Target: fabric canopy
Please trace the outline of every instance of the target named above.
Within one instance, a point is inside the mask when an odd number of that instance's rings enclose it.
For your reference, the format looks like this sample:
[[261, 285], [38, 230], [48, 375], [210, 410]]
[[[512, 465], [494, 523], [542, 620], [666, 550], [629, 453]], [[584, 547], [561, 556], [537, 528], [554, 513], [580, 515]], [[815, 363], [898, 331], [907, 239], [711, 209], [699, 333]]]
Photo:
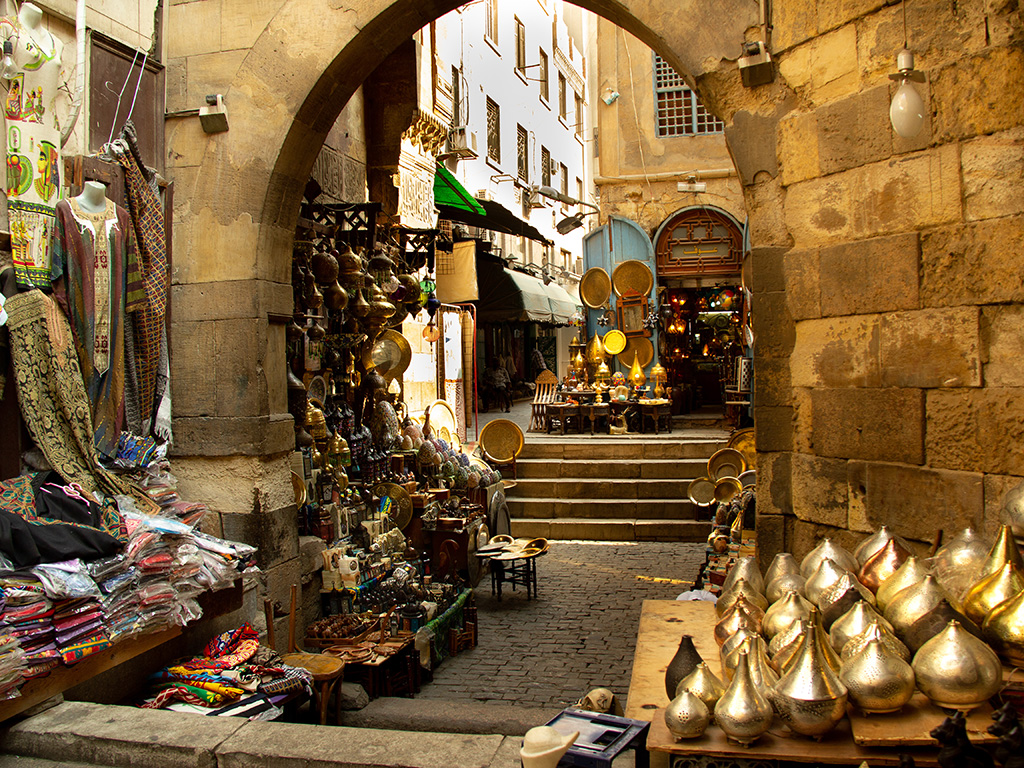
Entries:
[[443, 206], [455, 208], [482, 216], [487, 214], [479, 203], [448, 170], [441, 165], [437, 165], [434, 182], [434, 193], [435, 205], [439, 207]]
[[547, 244], [552, 243], [535, 228], [496, 202], [477, 198], [473, 198], [483, 209], [483, 215], [452, 205], [444, 204], [440, 198], [434, 198], [441, 218], [481, 228], [521, 236]]
[[477, 318], [479, 322], [535, 322], [559, 325], [569, 324], [571, 316], [577, 309], [577, 304], [570, 294], [555, 283], [546, 285], [542, 280], [525, 273], [506, 269], [499, 264], [481, 260], [477, 269], [480, 298], [477, 304], [478, 308]]

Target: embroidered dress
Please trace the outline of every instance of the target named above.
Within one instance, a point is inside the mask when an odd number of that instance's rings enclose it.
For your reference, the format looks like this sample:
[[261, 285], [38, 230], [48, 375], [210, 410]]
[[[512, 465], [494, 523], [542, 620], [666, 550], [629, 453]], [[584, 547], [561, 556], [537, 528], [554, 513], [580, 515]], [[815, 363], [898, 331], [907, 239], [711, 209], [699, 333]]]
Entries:
[[117, 454], [118, 442], [124, 421], [125, 377], [125, 314], [140, 311], [146, 304], [127, 212], [107, 199], [104, 212], [92, 213], [83, 210], [76, 199], [59, 201], [56, 210], [56, 234], [52, 248], [55, 297], [69, 319], [74, 333], [77, 356], [91, 406], [95, 445], [102, 454], [112, 460]]

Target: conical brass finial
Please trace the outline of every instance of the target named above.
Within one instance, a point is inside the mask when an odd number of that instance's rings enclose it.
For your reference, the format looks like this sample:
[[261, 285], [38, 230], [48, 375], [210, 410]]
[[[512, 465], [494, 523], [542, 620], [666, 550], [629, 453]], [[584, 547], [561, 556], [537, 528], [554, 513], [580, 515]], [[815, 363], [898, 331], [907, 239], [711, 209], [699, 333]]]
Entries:
[[643, 387], [646, 382], [646, 378], [642, 366], [640, 366], [638, 359], [638, 352], [634, 352], [634, 361], [630, 369], [629, 378], [633, 385], [638, 388]]
[[980, 577], [983, 578], [996, 572], [1007, 562], [1012, 563], [1019, 571], [1024, 572], [1024, 562], [1009, 525], [1002, 525], [996, 540], [990, 551], [981, 569]]
[[1024, 573], [1011, 562], [1006, 562], [1000, 569], [979, 581], [966, 595], [963, 605], [963, 612], [980, 626], [991, 611], [1002, 603], [1014, 597], [1024, 589]]

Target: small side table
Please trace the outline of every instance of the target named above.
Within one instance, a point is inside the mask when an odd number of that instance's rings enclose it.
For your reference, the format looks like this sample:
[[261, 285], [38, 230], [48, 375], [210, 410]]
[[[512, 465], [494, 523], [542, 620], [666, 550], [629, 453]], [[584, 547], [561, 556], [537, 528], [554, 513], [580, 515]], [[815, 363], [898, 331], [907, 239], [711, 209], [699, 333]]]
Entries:
[[581, 768], [612, 768], [614, 759], [625, 750], [634, 750], [636, 768], [649, 768], [649, 754], [645, 745], [650, 723], [618, 716], [572, 709], [566, 709], [546, 724], [566, 736], [578, 731], [579, 735], [574, 743], [559, 761], [559, 766], [577, 766]]

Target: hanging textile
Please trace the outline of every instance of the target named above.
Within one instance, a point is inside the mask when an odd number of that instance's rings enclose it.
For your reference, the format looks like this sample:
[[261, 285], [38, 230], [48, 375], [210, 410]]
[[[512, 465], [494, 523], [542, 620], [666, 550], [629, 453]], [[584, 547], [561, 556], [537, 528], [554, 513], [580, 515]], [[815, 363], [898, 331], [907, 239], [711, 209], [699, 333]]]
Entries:
[[[118, 140], [109, 145], [110, 152], [124, 169], [126, 184], [126, 196], [143, 276], [147, 305], [136, 315], [135, 362], [138, 378], [139, 398], [145, 434], [152, 430], [152, 421], [167, 390], [166, 350], [165, 321], [168, 297], [169, 281], [163, 208], [146, 170], [141, 162], [133, 123], [129, 121]], [[163, 426], [169, 430], [169, 423]]]
[[158, 509], [142, 490], [121, 480], [100, 465], [93, 439], [88, 399], [76, 357], [71, 329], [56, 302], [41, 291], [34, 290], [10, 297], [5, 305], [9, 316], [10, 341], [17, 393], [22, 415], [29, 432], [52, 468], [69, 483], [76, 483], [92, 495], [131, 495], [141, 510], [150, 513]]
[[104, 212], [92, 213], [83, 210], [76, 199], [58, 202], [56, 235], [53, 244], [54, 295], [70, 321], [74, 335], [79, 365], [92, 409], [94, 438], [97, 449], [110, 460], [116, 457], [119, 437], [123, 427], [126, 377], [124, 332], [126, 313], [138, 312], [146, 306], [146, 296], [142, 285], [128, 213], [108, 199]]

